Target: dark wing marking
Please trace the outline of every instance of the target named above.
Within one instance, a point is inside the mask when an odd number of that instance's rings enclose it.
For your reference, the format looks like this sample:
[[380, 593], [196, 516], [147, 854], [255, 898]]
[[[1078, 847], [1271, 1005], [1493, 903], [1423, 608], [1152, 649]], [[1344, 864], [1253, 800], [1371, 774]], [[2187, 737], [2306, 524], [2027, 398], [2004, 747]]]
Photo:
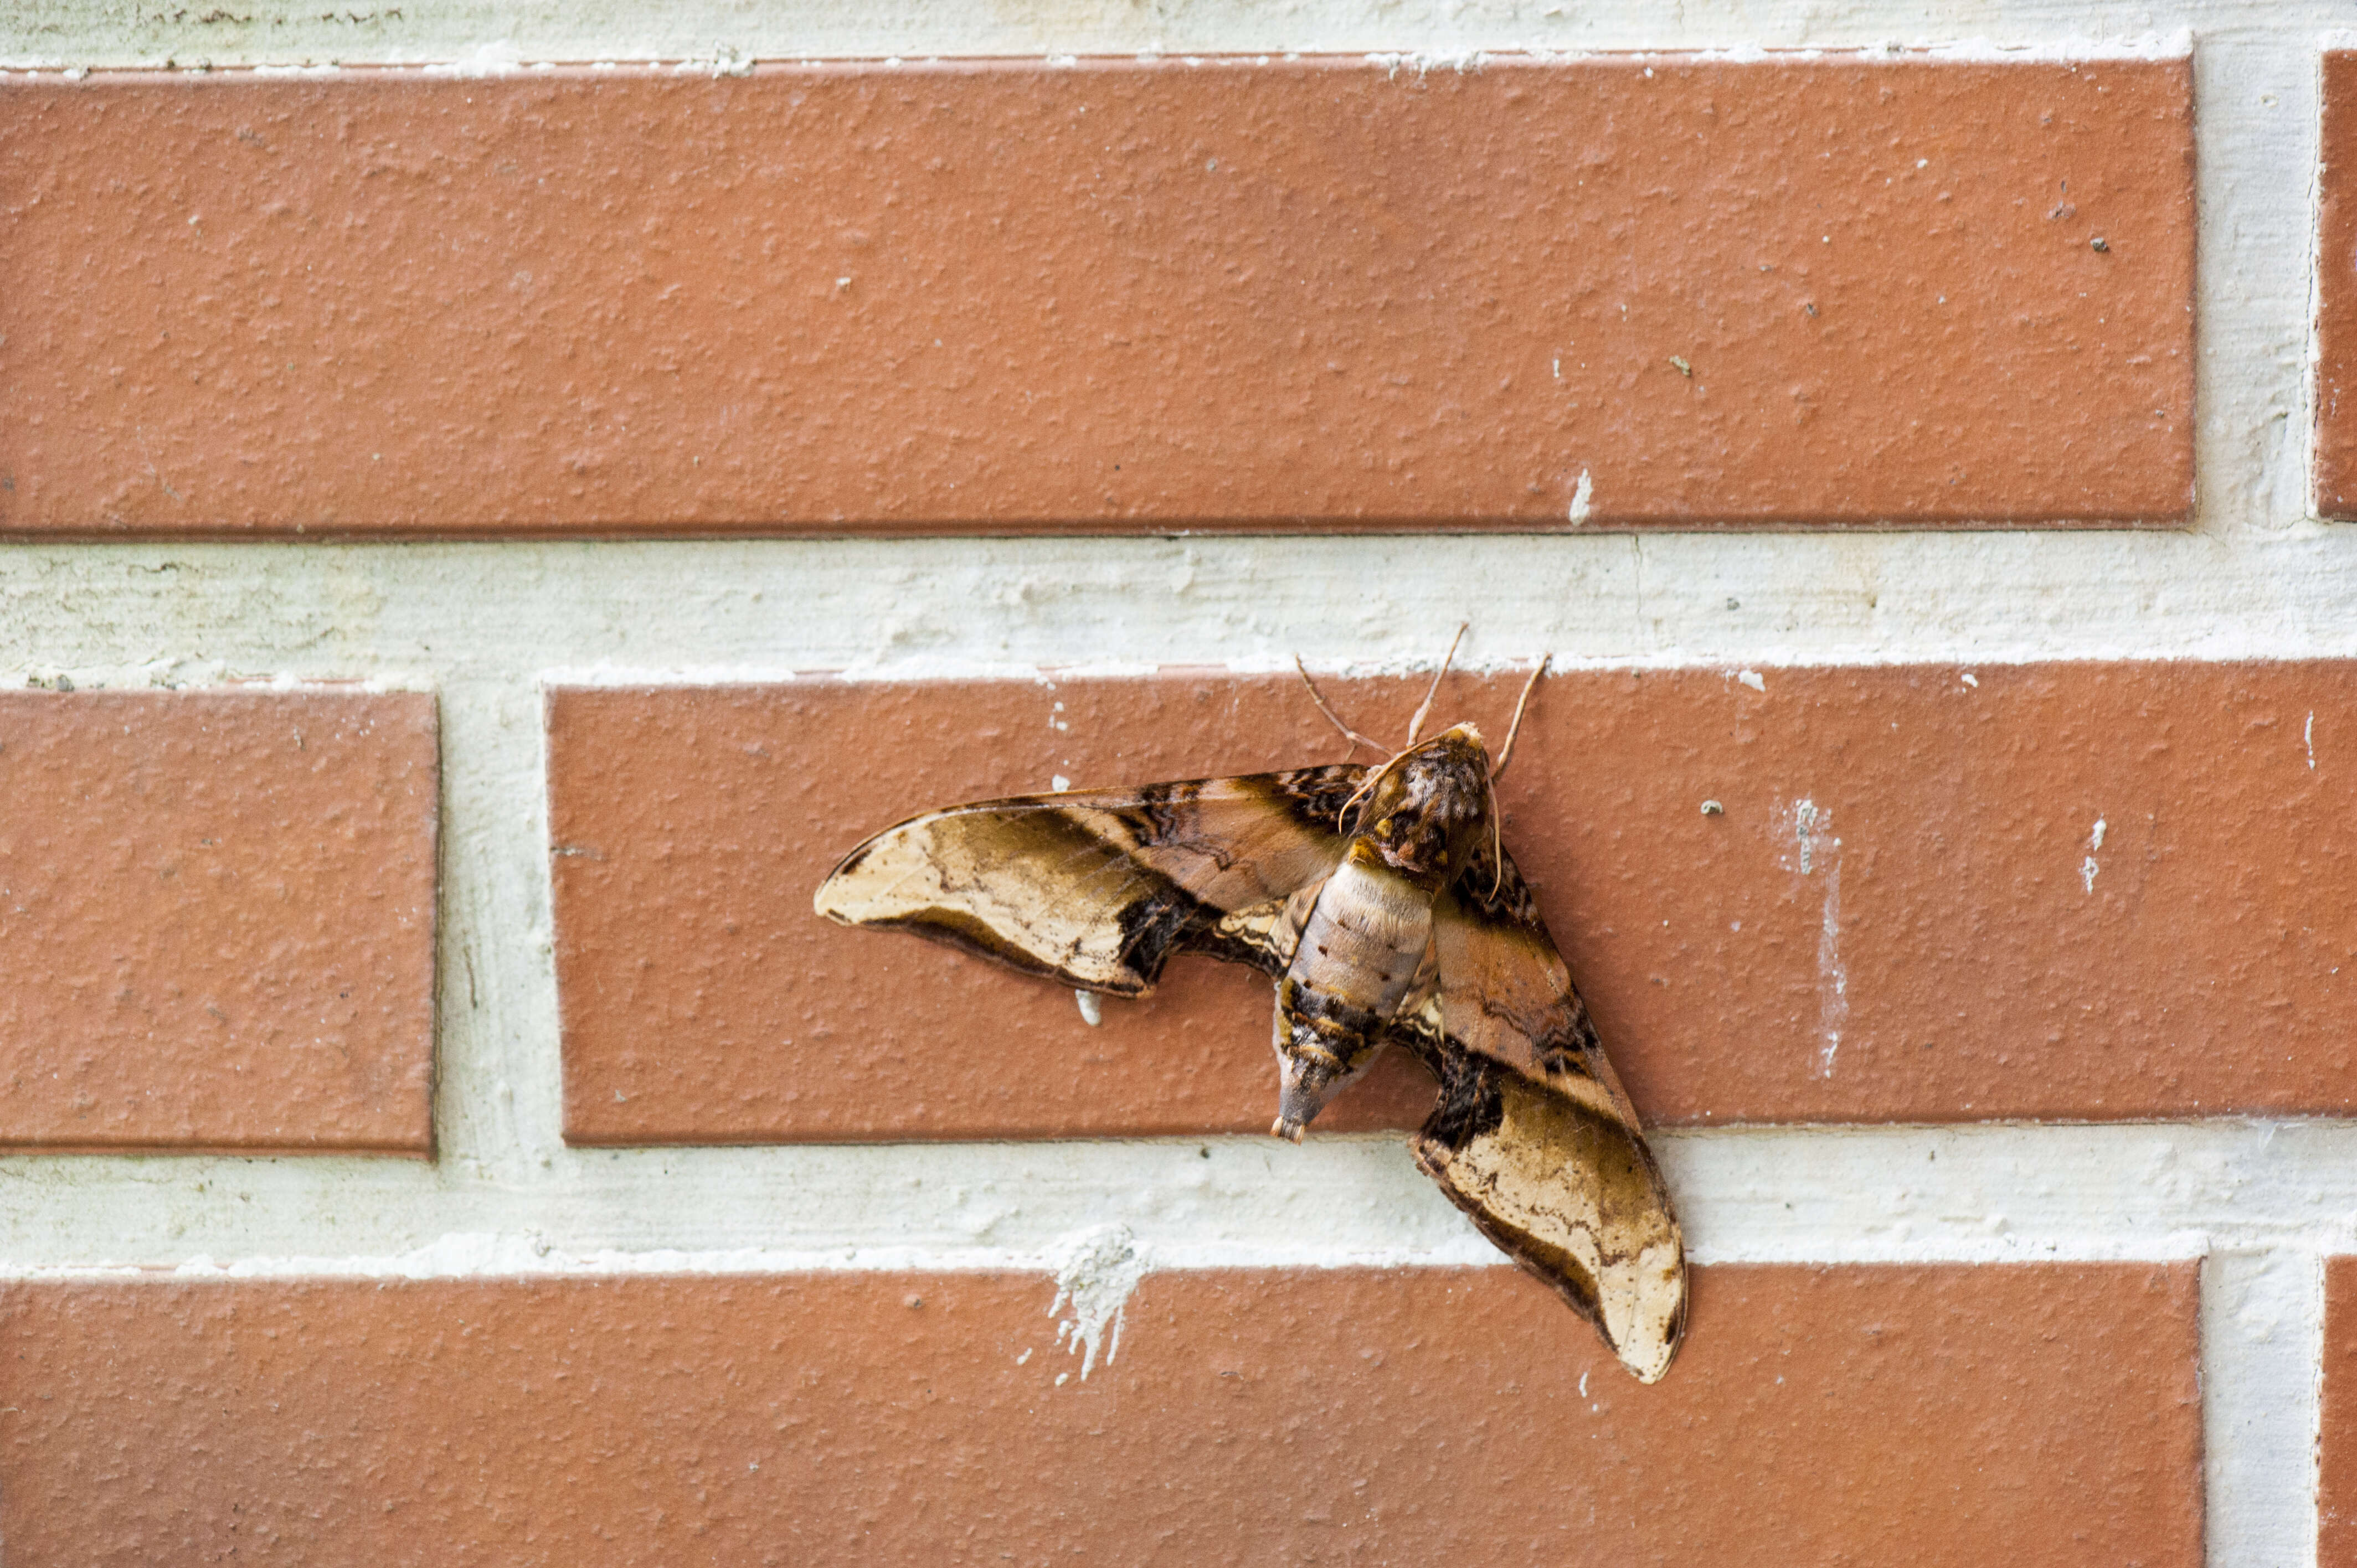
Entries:
[[1133, 997], [1151, 990], [1170, 951], [1189, 947], [1280, 973], [1290, 955], [1282, 911], [1289, 895], [1330, 875], [1348, 844], [1334, 830], [1340, 809], [1365, 776], [1356, 764], [1265, 775], [1015, 798], [955, 807], [920, 816], [881, 832], [851, 853], [817, 891], [816, 910], [845, 924], [900, 928], [1080, 988]]
[[1436, 993], [1415, 1015], [1401, 1020], [1394, 1032], [1440, 1078], [1440, 1101], [1411, 1144], [1419, 1165], [1491, 1240], [1555, 1289], [1596, 1326], [1632, 1374], [1650, 1383], [1666, 1372], [1684, 1329], [1686, 1292], [1682, 1235], [1656, 1163], [1529, 890], [1510, 860], [1501, 868], [1484, 845], [1481, 855], [1435, 908]]

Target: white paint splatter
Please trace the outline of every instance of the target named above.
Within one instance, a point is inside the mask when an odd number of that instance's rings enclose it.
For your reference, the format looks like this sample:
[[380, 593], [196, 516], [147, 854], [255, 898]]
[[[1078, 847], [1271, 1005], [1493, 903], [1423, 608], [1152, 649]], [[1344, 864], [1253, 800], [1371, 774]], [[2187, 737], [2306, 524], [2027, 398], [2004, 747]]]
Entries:
[[512, 40], [497, 40], [478, 43], [446, 63], [429, 65], [425, 68], [425, 75], [465, 79], [487, 79], [508, 75], [519, 70], [522, 65], [521, 49]]
[[1102, 1022], [1102, 1012], [1099, 999], [1096, 994], [1087, 990], [1076, 989], [1074, 993], [1079, 1012], [1084, 1022], [1091, 1026], [1100, 1026]]
[[1587, 1395], [1588, 1372], [1583, 1371], [1579, 1381], [1578, 1390], [1579, 1394], [1583, 1399]]
[[1970, 671], [1961, 672], [1960, 679], [1966, 687], [1977, 689], [1978, 682], [1975, 674]]
[[2102, 849], [2107, 823], [2104, 818], [2099, 817], [2095, 822], [2092, 831], [2088, 854], [2083, 863], [2081, 870], [2085, 892], [2090, 895], [2100, 868], [2094, 854]]
[[[1820, 1047], [1816, 1077], [1830, 1079], [1849, 1009], [1846, 994], [1846, 972], [1840, 952], [1840, 864], [1836, 854], [1826, 875], [1818, 959], [1820, 1005], [1819, 1033]], [[1832, 844], [1838, 850], [1837, 839]]]
[[2307, 751], [2307, 766], [2311, 770], [2315, 768], [2316, 763], [2313, 745], [2314, 712], [2311, 710], [2307, 716], [2304, 731], [2304, 742]]
[[1066, 1239], [1060, 1248], [1056, 1273], [1058, 1294], [1049, 1314], [1060, 1315], [1069, 1303], [1072, 1315], [1059, 1322], [1057, 1341], [1083, 1355], [1082, 1381], [1093, 1369], [1102, 1346], [1108, 1366], [1117, 1354], [1125, 1305], [1146, 1272], [1146, 1261], [1126, 1226], [1114, 1225], [1086, 1230]]
[[1785, 863], [1803, 875], [1814, 875], [1820, 859], [1824, 863], [1824, 893], [1822, 906], [1819, 952], [1819, 1051], [1813, 1075], [1821, 1079], [1831, 1077], [1849, 1011], [1846, 968], [1840, 952], [1840, 839], [1831, 834], [1832, 812], [1807, 797], [1792, 802], [1785, 814], [1794, 839], [1797, 861]]
[[[1797, 871], [1803, 875], [1812, 875], [1818, 843], [1828, 837], [1831, 822], [1831, 810], [1819, 808], [1811, 798], [1803, 798], [1792, 803], [1784, 814], [1793, 836], [1797, 851]], [[1839, 840], [1831, 840], [1832, 844], [1837, 848]]]
[[1592, 480], [1588, 470], [1583, 469], [1577, 480], [1568, 510], [1568, 521], [1575, 524], [1584, 523], [1589, 514], [1593, 490]]
[[1764, 693], [1765, 686], [1764, 679], [1758, 671], [1748, 670], [1738, 671], [1735, 678], [1739, 683], [1753, 691]]
[[1051, 791], [1060, 793], [1068, 791], [1071, 788], [1071, 780], [1067, 776], [1054, 775], [1051, 779]]

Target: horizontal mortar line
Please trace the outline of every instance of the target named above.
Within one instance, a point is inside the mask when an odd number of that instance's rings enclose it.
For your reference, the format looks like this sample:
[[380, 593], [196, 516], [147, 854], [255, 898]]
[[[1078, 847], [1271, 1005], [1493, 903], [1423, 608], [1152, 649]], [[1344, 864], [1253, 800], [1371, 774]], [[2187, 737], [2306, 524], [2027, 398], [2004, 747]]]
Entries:
[[[0, 1278], [102, 1271], [351, 1274], [704, 1272], [1038, 1268], [1081, 1231], [1124, 1225], [1157, 1267], [1463, 1266], [1499, 1259], [1415, 1168], [1400, 1137], [1372, 1134], [1315, 1138], [1298, 1150], [1254, 1137], [562, 1152], [537, 1184], [473, 1182], [447, 1168], [348, 1158], [15, 1156], [0, 1163]], [[1843, 1264], [2186, 1259], [2210, 1251], [2357, 1252], [2357, 1122], [2239, 1122], [1717, 1130], [1654, 1135], [1697, 1262]]]
[[1247, 44], [1152, 51], [1101, 44], [1071, 52], [1025, 41], [921, 53], [877, 48], [808, 52], [764, 43], [750, 53], [665, 52], [648, 47], [532, 55], [506, 40], [469, 39], [437, 59], [416, 48], [408, 52], [339, 51], [332, 60], [297, 65], [226, 51], [181, 64], [176, 53], [74, 61], [67, 55], [0, 54], [0, 73], [43, 79], [71, 70], [248, 76], [263, 80], [336, 81], [400, 74], [471, 81], [529, 80], [550, 72], [627, 70], [706, 77], [742, 76], [758, 68], [849, 67], [907, 71], [970, 65], [1060, 69], [1151, 66], [1279, 69], [1298, 64], [1354, 64], [1394, 77], [1471, 73], [1495, 67], [1549, 67], [1631, 58], [1699, 63], [1847, 63], [1897, 59], [1966, 64], [2077, 63], [2185, 59], [2194, 49], [2193, 27], [2183, 27], [2107, 40], [2076, 35], [2009, 40], [1939, 32], [1894, 42], [1878, 38], [1834, 43], [1733, 36], [1715, 44], [1650, 30], [1625, 33], [1611, 42], [1557, 48], [1524, 40], [1422, 48], [1407, 44], [1307, 43], [1276, 50]]
[[[1046, 689], [1064, 681], [1178, 679], [1191, 675], [1295, 676], [1293, 660], [1256, 653], [1203, 664], [1085, 659], [1050, 664], [936, 659], [916, 659], [831, 668], [737, 664], [557, 667], [533, 673], [543, 690], [681, 685], [759, 685], [822, 678], [874, 685], [953, 681], [1032, 682]], [[2264, 652], [2199, 647], [2173, 652], [2129, 652], [2098, 656], [2064, 651], [2041, 654], [2014, 649], [1989, 657], [1977, 654], [1938, 656], [1878, 650], [1774, 650], [1737, 658], [1682, 650], [1615, 655], [1552, 654], [1548, 673], [1717, 672], [1725, 674], [1926, 666], [1952, 666], [1962, 671], [2034, 669], [2044, 665], [2127, 662], [2291, 663], [2357, 657], [2357, 634], [2324, 650]], [[1347, 680], [1431, 673], [1439, 661], [1437, 650], [1431, 657], [1303, 658], [1311, 672]], [[1458, 674], [1526, 674], [1545, 649], [1452, 660], [1449, 671]]]
[[[1027, 660], [972, 658], [952, 654], [846, 659], [825, 648], [746, 660], [728, 649], [682, 649], [628, 660], [582, 660], [572, 648], [501, 650], [495, 657], [418, 658], [405, 638], [326, 654], [271, 648], [269, 628], [248, 630], [253, 646], [202, 659], [265, 668], [180, 671], [159, 682], [144, 661], [127, 664], [70, 647], [89, 632], [20, 624], [7, 640], [53, 650], [48, 657], [0, 663], [0, 686], [32, 686], [65, 674], [78, 690], [347, 693], [360, 694], [431, 690], [458, 683], [536, 688], [686, 684], [759, 684], [824, 676], [870, 683], [948, 680], [1059, 680], [1225, 671], [1243, 675], [1292, 672], [1289, 651], [1239, 651], [1183, 642], [1155, 658], [1107, 659], [1090, 642], [1046, 643]], [[1964, 670], [2095, 662], [2289, 662], [2357, 657], [2357, 628], [2319, 628], [2309, 634], [2212, 625], [2190, 635], [2077, 646], [2061, 636], [2040, 642], [1891, 632], [1870, 641], [1777, 642], [1737, 637], [1718, 644], [1589, 651], [1557, 647], [1541, 631], [1491, 628], [1490, 641], [1513, 637], [1527, 645], [1460, 659], [1450, 667], [1469, 673], [1523, 671], [1543, 652], [1557, 671], [1804, 670], [1950, 665]], [[1303, 631], [1299, 650], [1314, 672], [1360, 678], [1432, 671], [1438, 654], [1394, 650], [1399, 638], [1355, 637], [1343, 644], [1314, 628]], [[221, 635], [202, 633], [209, 650], [223, 646]]]
[[[363, 676], [336, 677], [332, 661], [319, 670], [191, 676], [158, 685], [136, 667], [41, 663], [0, 668], [0, 689], [70, 677], [75, 692], [168, 692], [242, 694], [365, 695], [432, 692], [449, 686], [513, 686], [540, 690], [775, 684], [819, 678], [877, 685], [937, 682], [1032, 682], [1046, 689], [1060, 682], [1230, 674], [1241, 677], [1295, 674], [1292, 659], [1256, 652], [1222, 658], [1148, 660], [1089, 657], [1028, 661], [931, 656], [825, 666], [782, 661], [662, 661], [534, 665], [528, 658], [491, 670], [476, 661], [439, 669], [396, 659]], [[1900, 646], [1752, 650], [1740, 653], [1689, 649], [1590, 654], [1561, 653], [1538, 646], [1453, 660], [1449, 669], [1458, 674], [1523, 674], [1543, 653], [1550, 656], [1549, 673], [1704, 672], [1774, 674], [1779, 671], [1949, 666], [1967, 671], [2091, 662], [2291, 663], [2357, 658], [2357, 628], [2308, 647], [2219, 647], [2212, 641], [2111, 650], [1916, 649]], [[1303, 657], [1313, 673], [1358, 680], [1432, 672], [1439, 658], [1407, 654], [1349, 657], [1326, 649], [1320, 658]]]
[[[2357, 591], [2357, 531], [2319, 529], [2287, 539], [2152, 539], [1978, 536], [1966, 548], [1929, 534], [1791, 540], [1762, 553], [1724, 536], [1648, 539], [1641, 583], [1629, 541], [1448, 539], [1408, 546], [1414, 570], [1394, 572], [1394, 550], [1308, 537], [1181, 547], [1158, 540], [958, 542], [935, 545], [610, 542], [594, 552], [525, 543], [503, 546], [0, 548], [0, 670], [135, 684], [229, 677], [604, 679], [602, 671], [726, 676], [834, 667], [881, 674], [1086, 663], [1227, 662], [1344, 656], [1413, 663], [1433, 659], [1431, 626], [1480, 611], [1468, 659], [1485, 665], [1549, 649], [1571, 666], [2041, 661], [2064, 658], [2288, 658], [2337, 656], [2357, 646], [2344, 607]], [[1397, 614], [1377, 633], [1318, 586], [1340, 572], [1384, 582]], [[1016, 583], [1041, 602], [1010, 639], [973, 628], [973, 600]], [[921, 556], [934, 572], [928, 587], [874, 580]], [[275, 615], [257, 616], [249, 590], [256, 577], [270, 583]], [[1175, 597], [1157, 569], [1187, 576], [1188, 592]], [[659, 580], [666, 614], [643, 612]], [[609, 605], [611, 614], [582, 617], [584, 601]], [[1251, 607], [1241, 632], [1227, 612]]]
[[[2092, 38], [2084, 5], [2003, 4], [1984, 8], [1975, 38], [1928, 20], [1922, 7], [1865, 0], [1829, 18], [1821, 8], [1793, 2], [1738, 8], [1688, 4], [1673, 26], [1659, 6], [1619, 1], [1580, 7], [1577, 18], [1415, 25], [1355, 5], [1290, 7], [1260, 16], [1216, 16], [1202, 23], [1155, 16], [1149, 25], [1071, 25], [1045, 29], [1017, 14], [977, 21], [974, 8], [900, 7], [865, 26], [858, 11], [780, 5], [752, 17], [737, 12], [720, 28], [689, 7], [677, 24], [637, 17], [632, 25], [518, 25], [513, 14], [485, 5], [412, 0], [393, 37], [305, 25], [312, 18], [285, 7], [291, 33], [263, 28], [279, 47], [247, 42], [229, 28], [108, 26], [113, 17], [77, 15], [44, 27], [25, 6], [16, 26], [0, 31], [0, 59], [97, 64], [140, 60], [256, 61], [496, 59], [506, 51], [596, 61], [675, 60], [712, 70], [752, 58], [824, 59], [852, 56], [915, 58], [929, 53], [1057, 58], [1060, 50], [1182, 58], [1189, 51], [1408, 51], [1442, 69], [1465, 53], [1569, 47], [1584, 51], [1634, 48], [1849, 49], [1943, 43], [1970, 59], [1996, 55], [2020, 42], [2076, 58], [2136, 47], [2212, 20], [2238, 31], [2252, 30], [2249, 9], [2224, 3], [2160, 5], [2137, 13], [2136, 27], [2113, 38]], [[2343, 19], [2331, 6], [2280, 7], [2278, 27], [2327, 27]]]

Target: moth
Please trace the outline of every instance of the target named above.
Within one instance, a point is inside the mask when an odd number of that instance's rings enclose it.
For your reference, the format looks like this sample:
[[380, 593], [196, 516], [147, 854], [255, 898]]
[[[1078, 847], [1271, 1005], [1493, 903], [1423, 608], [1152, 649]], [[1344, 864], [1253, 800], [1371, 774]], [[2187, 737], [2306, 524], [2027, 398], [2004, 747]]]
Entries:
[[[1524, 686], [1495, 763], [1470, 723], [1417, 740], [1457, 645], [1453, 642], [1399, 749], [1378, 766], [1345, 762], [1268, 774], [1033, 795], [949, 807], [890, 826], [851, 851], [815, 893], [816, 911], [845, 925], [906, 930], [1078, 990], [1085, 1015], [1098, 994], [1136, 998], [1152, 991], [1173, 953], [1193, 951], [1261, 969], [1275, 982], [1276, 1134], [1299, 1142], [1307, 1126], [1389, 1046], [1412, 1051], [1438, 1081], [1437, 1104], [1410, 1144], [1417, 1164], [1488, 1238], [1588, 1320], [1628, 1369], [1648, 1384], [1667, 1371], [1684, 1334], [1687, 1297], [1682, 1235], [1656, 1163], [1525, 882], [1502, 847], [1495, 790], [1544, 660]], [[1344, 725], [1301, 669], [1317, 707], [1357, 747], [1386, 749]]]

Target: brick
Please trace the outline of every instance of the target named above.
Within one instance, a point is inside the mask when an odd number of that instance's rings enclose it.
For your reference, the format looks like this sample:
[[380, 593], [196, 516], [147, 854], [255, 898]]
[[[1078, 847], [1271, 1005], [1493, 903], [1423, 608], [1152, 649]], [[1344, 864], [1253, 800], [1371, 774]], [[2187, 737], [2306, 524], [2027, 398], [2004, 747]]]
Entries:
[[2344, 1564], [2357, 1560], [2357, 1258], [2344, 1256], [2327, 1259], [2324, 1266], [2325, 1308], [2318, 1449], [2319, 1537], [2317, 1561], [2323, 1564]]
[[[1567, 672], [1540, 686], [1502, 798], [1505, 842], [1527, 874], [1640, 1111], [1669, 1123], [2349, 1114], [2357, 1094], [2357, 664], [2320, 661]], [[1003, 793], [1299, 767], [1343, 755], [1293, 677], [1174, 670], [1152, 678], [887, 685], [816, 678], [770, 686], [560, 689], [548, 700], [550, 805], [568, 1137], [593, 1144], [1262, 1132], [1274, 1112], [1268, 982], [1247, 970], [1182, 958], [1147, 1002], [1106, 1001], [1103, 1028], [1087, 1028], [1066, 992], [898, 933], [840, 929], [811, 914], [814, 886], [859, 839], [915, 811]], [[1395, 1061], [1321, 1118], [1321, 1129], [1414, 1124], [1430, 1101], [1412, 1065]], [[1330, 694], [1357, 726], [1388, 737], [1404, 729], [1415, 682], [1336, 682]], [[1519, 677], [1452, 678], [1437, 711], [1501, 734]]]
[[116, 76], [0, 86], [0, 532], [837, 532], [2153, 522], [2190, 515], [2194, 220], [2189, 61], [1704, 60], [1652, 57], [1423, 71], [1336, 60], [765, 68], [742, 80], [622, 70], [460, 81], [392, 71], [319, 81]]
[[419, 693], [0, 693], [0, 1146], [38, 1149], [431, 1152], [437, 748], [434, 699]]
[[1232, 1272], [1149, 1274], [1128, 1305], [1117, 1354], [1084, 1380], [1048, 1315], [1053, 1283], [1018, 1275], [846, 1274], [771, 1278], [17, 1284], [0, 1294], [0, 1528], [23, 1561], [458, 1563], [1134, 1562], [1830, 1563], [2198, 1565], [2201, 1520], [2195, 1266], [1717, 1267], [1699, 1273], [1688, 1348], [1664, 1384], [1635, 1386], [1544, 1288], [1509, 1270]]
[[2317, 510], [2327, 519], [2357, 520], [2357, 51], [2327, 50], [2322, 61], [2318, 221], [2319, 228], [2316, 417], [2313, 479]]

